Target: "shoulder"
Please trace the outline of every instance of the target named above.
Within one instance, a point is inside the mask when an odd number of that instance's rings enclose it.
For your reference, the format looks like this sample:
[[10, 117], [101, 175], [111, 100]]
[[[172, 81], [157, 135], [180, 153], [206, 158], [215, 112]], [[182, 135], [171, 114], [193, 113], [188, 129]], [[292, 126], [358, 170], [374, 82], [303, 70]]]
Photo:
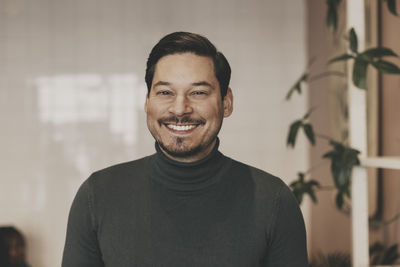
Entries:
[[113, 165], [108, 167], [94, 172], [93, 175], [101, 177], [118, 174], [116, 175], [122, 175], [129, 174], [136, 171], [137, 170], [146, 167], [147, 163], [149, 160], [153, 155], [152, 155], [138, 159]]
[[281, 207], [289, 203], [294, 206], [298, 206], [296, 199], [288, 186], [283, 180], [278, 177], [260, 169], [254, 167], [232, 159], [231, 177], [235, 177], [238, 185], [241, 189], [242, 192], [245, 191], [251, 192], [254, 200], [266, 211], [274, 213]]
[[127, 182], [131, 182], [145, 176], [149, 169], [149, 162], [153, 155], [145, 157], [131, 161], [117, 164], [94, 172], [91, 175], [85, 182], [88, 186], [93, 187], [107, 187], [111, 185], [121, 184], [122, 185]]
[[274, 195], [287, 188], [288, 188], [286, 184], [278, 177], [273, 175], [272, 174], [257, 168], [235, 160], [232, 160], [232, 172], [241, 176], [246, 179], [249, 179], [253, 184], [256, 190], [260, 193], [270, 195], [268, 196]]

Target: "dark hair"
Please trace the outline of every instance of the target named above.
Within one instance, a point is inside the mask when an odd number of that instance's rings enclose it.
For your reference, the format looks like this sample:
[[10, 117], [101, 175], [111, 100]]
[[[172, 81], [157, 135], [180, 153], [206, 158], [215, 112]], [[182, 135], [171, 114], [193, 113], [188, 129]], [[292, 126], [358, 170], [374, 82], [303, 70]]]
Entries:
[[1, 267], [6, 266], [4, 267], [9, 266], [11, 265], [10, 260], [10, 254], [9, 254], [11, 247], [11, 243], [14, 238], [18, 238], [24, 245], [24, 237], [15, 227], [9, 226], [6, 227], [0, 227], [0, 265]]
[[189, 52], [201, 56], [209, 57], [213, 60], [214, 66], [214, 72], [220, 87], [222, 98], [226, 95], [230, 80], [231, 70], [229, 63], [223, 54], [216, 49], [216, 48], [207, 38], [197, 34], [186, 32], [174, 32], [163, 37], [152, 49], [147, 61], [145, 79], [147, 86], [148, 92], [150, 92], [156, 64], [163, 57], [167, 55]]

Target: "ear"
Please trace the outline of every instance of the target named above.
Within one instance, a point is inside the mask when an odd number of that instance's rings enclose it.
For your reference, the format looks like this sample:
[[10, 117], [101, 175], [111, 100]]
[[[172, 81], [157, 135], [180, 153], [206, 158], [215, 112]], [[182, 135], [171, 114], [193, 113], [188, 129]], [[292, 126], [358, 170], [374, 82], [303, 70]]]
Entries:
[[228, 117], [232, 114], [233, 110], [233, 96], [231, 88], [228, 88], [227, 91], [227, 93], [223, 100], [224, 116], [224, 117]]
[[144, 106], [144, 110], [147, 114], [147, 109], [148, 103], [149, 95], [147, 92]]

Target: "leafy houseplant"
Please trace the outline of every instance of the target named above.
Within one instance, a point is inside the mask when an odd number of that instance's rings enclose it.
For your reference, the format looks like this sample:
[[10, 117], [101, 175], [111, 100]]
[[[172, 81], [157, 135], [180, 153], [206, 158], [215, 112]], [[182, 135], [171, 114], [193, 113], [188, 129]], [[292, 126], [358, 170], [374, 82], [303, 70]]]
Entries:
[[[387, 247], [378, 242], [377, 242], [369, 247], [370, 259], [370, 266], [381, 265], [392, 265], [397, 263], [400, 257], [397, 244]], [[309, 267], [351, 267], [351, 258], [349, 253], [337, 251], [336, 252], [325, 254], [319, 253], [310, 260]]]
[[400, 257], [400, 255], [398, 249], [398, 244], [395, 244], [389, 247], [385, 247], [385, 246], [378, 242], [376, 242], [370, 247], [369, 251], [370, 255], [370, 259], [371, 265], [391, 265], [396, 263]]
[[[328, 187], [336, 190], [336, 205], [340, 211], [344, 207], [345, 197], [350, 198], [351, 175], [353, 167], [360, 164], [358, 156], [360, 152], [355, 149], [348, 146], [344, 143], [322, 135], [315, 133], [314, 128], [310, 123], [309, 118], [314, 109], [310, 109], [303, 117], [292, 122], [289, 128], [286, 142], [289, 147], [294, 148], [298, 134], [302, 129], [309, 142], [314, 146], [317, 138], [327, 139], [332, 149], [323, 155], [323, 158], [330, 160], [332, 179], [333, 177], [334, 187]], [[380, 46], [368, 49], [364, 51], [359, 51], [358, 44], [358, 38], [355, 30], [352, 27], [348, 32], [348, 52], [333, 58], [327, 62], [327, 65], [342, 61], [353, 60], [352, 81], [355, 86], [363, 90], [367, 90], [367, 70], [370, 65], [381, 73], [388, 74], [400, 74], [400, 68], [396, 65], [386, 60], [381, 57], [399, 57], [392, 49]], [[315, 204], [317, 201], [315, 191], [321, 189], [326, 189], [328, 186], [321, 186], [318, 181], [311, 179], [306, 179], [312, 171], [298, 172], [298, 179], [290, 184], [291, 188], [299, 203], [301, 203], [304, 195], [309, 195]], [[328, 72], [312, 76], [309, 71], [305, 71], [289, 90], [286, 96], [286, 100], [290, 100], [294, 93], [302, 94], [304, 84], [329, 76], [345, 77], [346, 75], [340, 72]], [[328, 6], [326, 23], [329, 29], [334, 33], [337, 28], [337, 21], [338, 17], [337, 10], [341, 0], [325, 0]], [[392, 14], [397, 15], [396, 10], [396, 0], [386, 0], [387, 6]]]
[[309, 267], [351, 267], [351, 259], [350, 254], [341, 252], [333, 252], [335, 253], [330, 253], [326, 255], [320, 254], [322, 253], [319, 254], [310, 261]]
[[[312, 146], [316, 145], [318, 139], [326, 139], [329, 143], [330, 149], [323, 154], [322, 159], [329, 161], [333, 185], [324, 186], [312, 177], [312, 171], [318, 166], [313, 166], [308, 171], [297, 172], [297, 179], [290, 184], [293, 193], [300, 204], [305, 196], [309, 196], [313, 202], [317, 204], [317, 190], [335, 190], [336, 195], [335, 204], [339, 210], [344, 210], [346, 201], [350, 199], [351, 177], [353, 167], [360, 165], [359, 151], [347, 145], [345, 141], [339, 141], [327, 136], [317, 133], [310, 121], [310, 115], [316, 110], [312, 107], [306, 114], [290, 124], [286, 141], [287, 147], [295, 148], [297, 137], [301, 131]], [[392, 49], [380, 46], [371, 48], [361, 51], [357, 34], [354, 28], [350, 28], [344, 37], [347, 41], [347, 52], [338, 55], [326, 62], [326, 66], [343, 62], [351, 61], [351, 82], [361, 90], [367, 90], [368, 67], [375, 68], [379, 73], [400, 75], [400, 67], [385, 59], [398, 56]], [[345, 73], [338, 71], [331, 71], [315, 74], [308, 69], [315, 62], [315, 57], [306, 69], [294, 83], [287, 93], [285, 98], [288, 102], [295, 94], [300, 94], [306, 89], [305, 85], [324, 78], [333, 76], [337, 79], [347, 78]], [[378, 242], [370, 247], [370, 262], [375, 265], [382, 264], [392, 264], [397, 263], [400, 257], [397, 243], [387, 248]], [[320, 267], [351, 266], [351, 258], [349, 253], [336, 252], [325, 255], [319, 254], [311, 259], [309, 267]], [[336, 34], [338, 27], [338, 7], [344, 0], [325, 0], [327, 5], [326, 24], [332, 34]], [[370, 225], [379, 227], [390, 224], [400, 218], [400, 213], [387, 221], [371, 221]], [[391, 14], [398, 16], [396, 9], [396, 0], [383, 0]], [[344, 115], [347, 111], [347, 106], [343, 105], [343, 111]], [[341, 88], [335, 88], [339, 93]]]

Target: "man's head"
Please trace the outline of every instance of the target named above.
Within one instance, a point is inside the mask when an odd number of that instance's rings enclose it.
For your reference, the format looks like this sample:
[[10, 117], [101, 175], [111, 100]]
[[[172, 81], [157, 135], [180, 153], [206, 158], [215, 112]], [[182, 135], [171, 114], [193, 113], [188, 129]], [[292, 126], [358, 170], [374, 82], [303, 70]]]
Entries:
[[12, 227], [0, 227], [0, 266], [9, 267], [17, 267], [22, 266], [25, 262], [25, 249], [26, 249], [24, 237], [16, 228]]
[[148, 127], [151, 133], [158, 143], [163, 152], [169, 157], [181, 161], [191, 162], [202, 158], [210, 153], [216, 142], [217, 136], [222, 124], [223, 118], [228, 116], [232, 113], [233, 101], [232, 93], [229, 87], [230, 67], [224, 56], [216, 50], [214, 46], [205, 38], [196, 34], [179, 32], [168, 35], [162, 39], [153, 49], [147, 62], [146, 79], [148, 90], [145, 107]]
[[229, 63], [223, 54], [217, 50], [215, 46], [206, 38], [197, 34], [186, 32], [174, 32], [163, 37], [153, 48], [148, 58], [147, 63], [145, 78], [147, 86], [148, 92], [150, 92], [155, 69], [157, 62], [163, 57], [169, 55], [183, 53], [190, 53], [211, 58], [214, 65], [214, 72], [220, 87], [222, 98], [226, 95], [230, 80], [231, 70]]

